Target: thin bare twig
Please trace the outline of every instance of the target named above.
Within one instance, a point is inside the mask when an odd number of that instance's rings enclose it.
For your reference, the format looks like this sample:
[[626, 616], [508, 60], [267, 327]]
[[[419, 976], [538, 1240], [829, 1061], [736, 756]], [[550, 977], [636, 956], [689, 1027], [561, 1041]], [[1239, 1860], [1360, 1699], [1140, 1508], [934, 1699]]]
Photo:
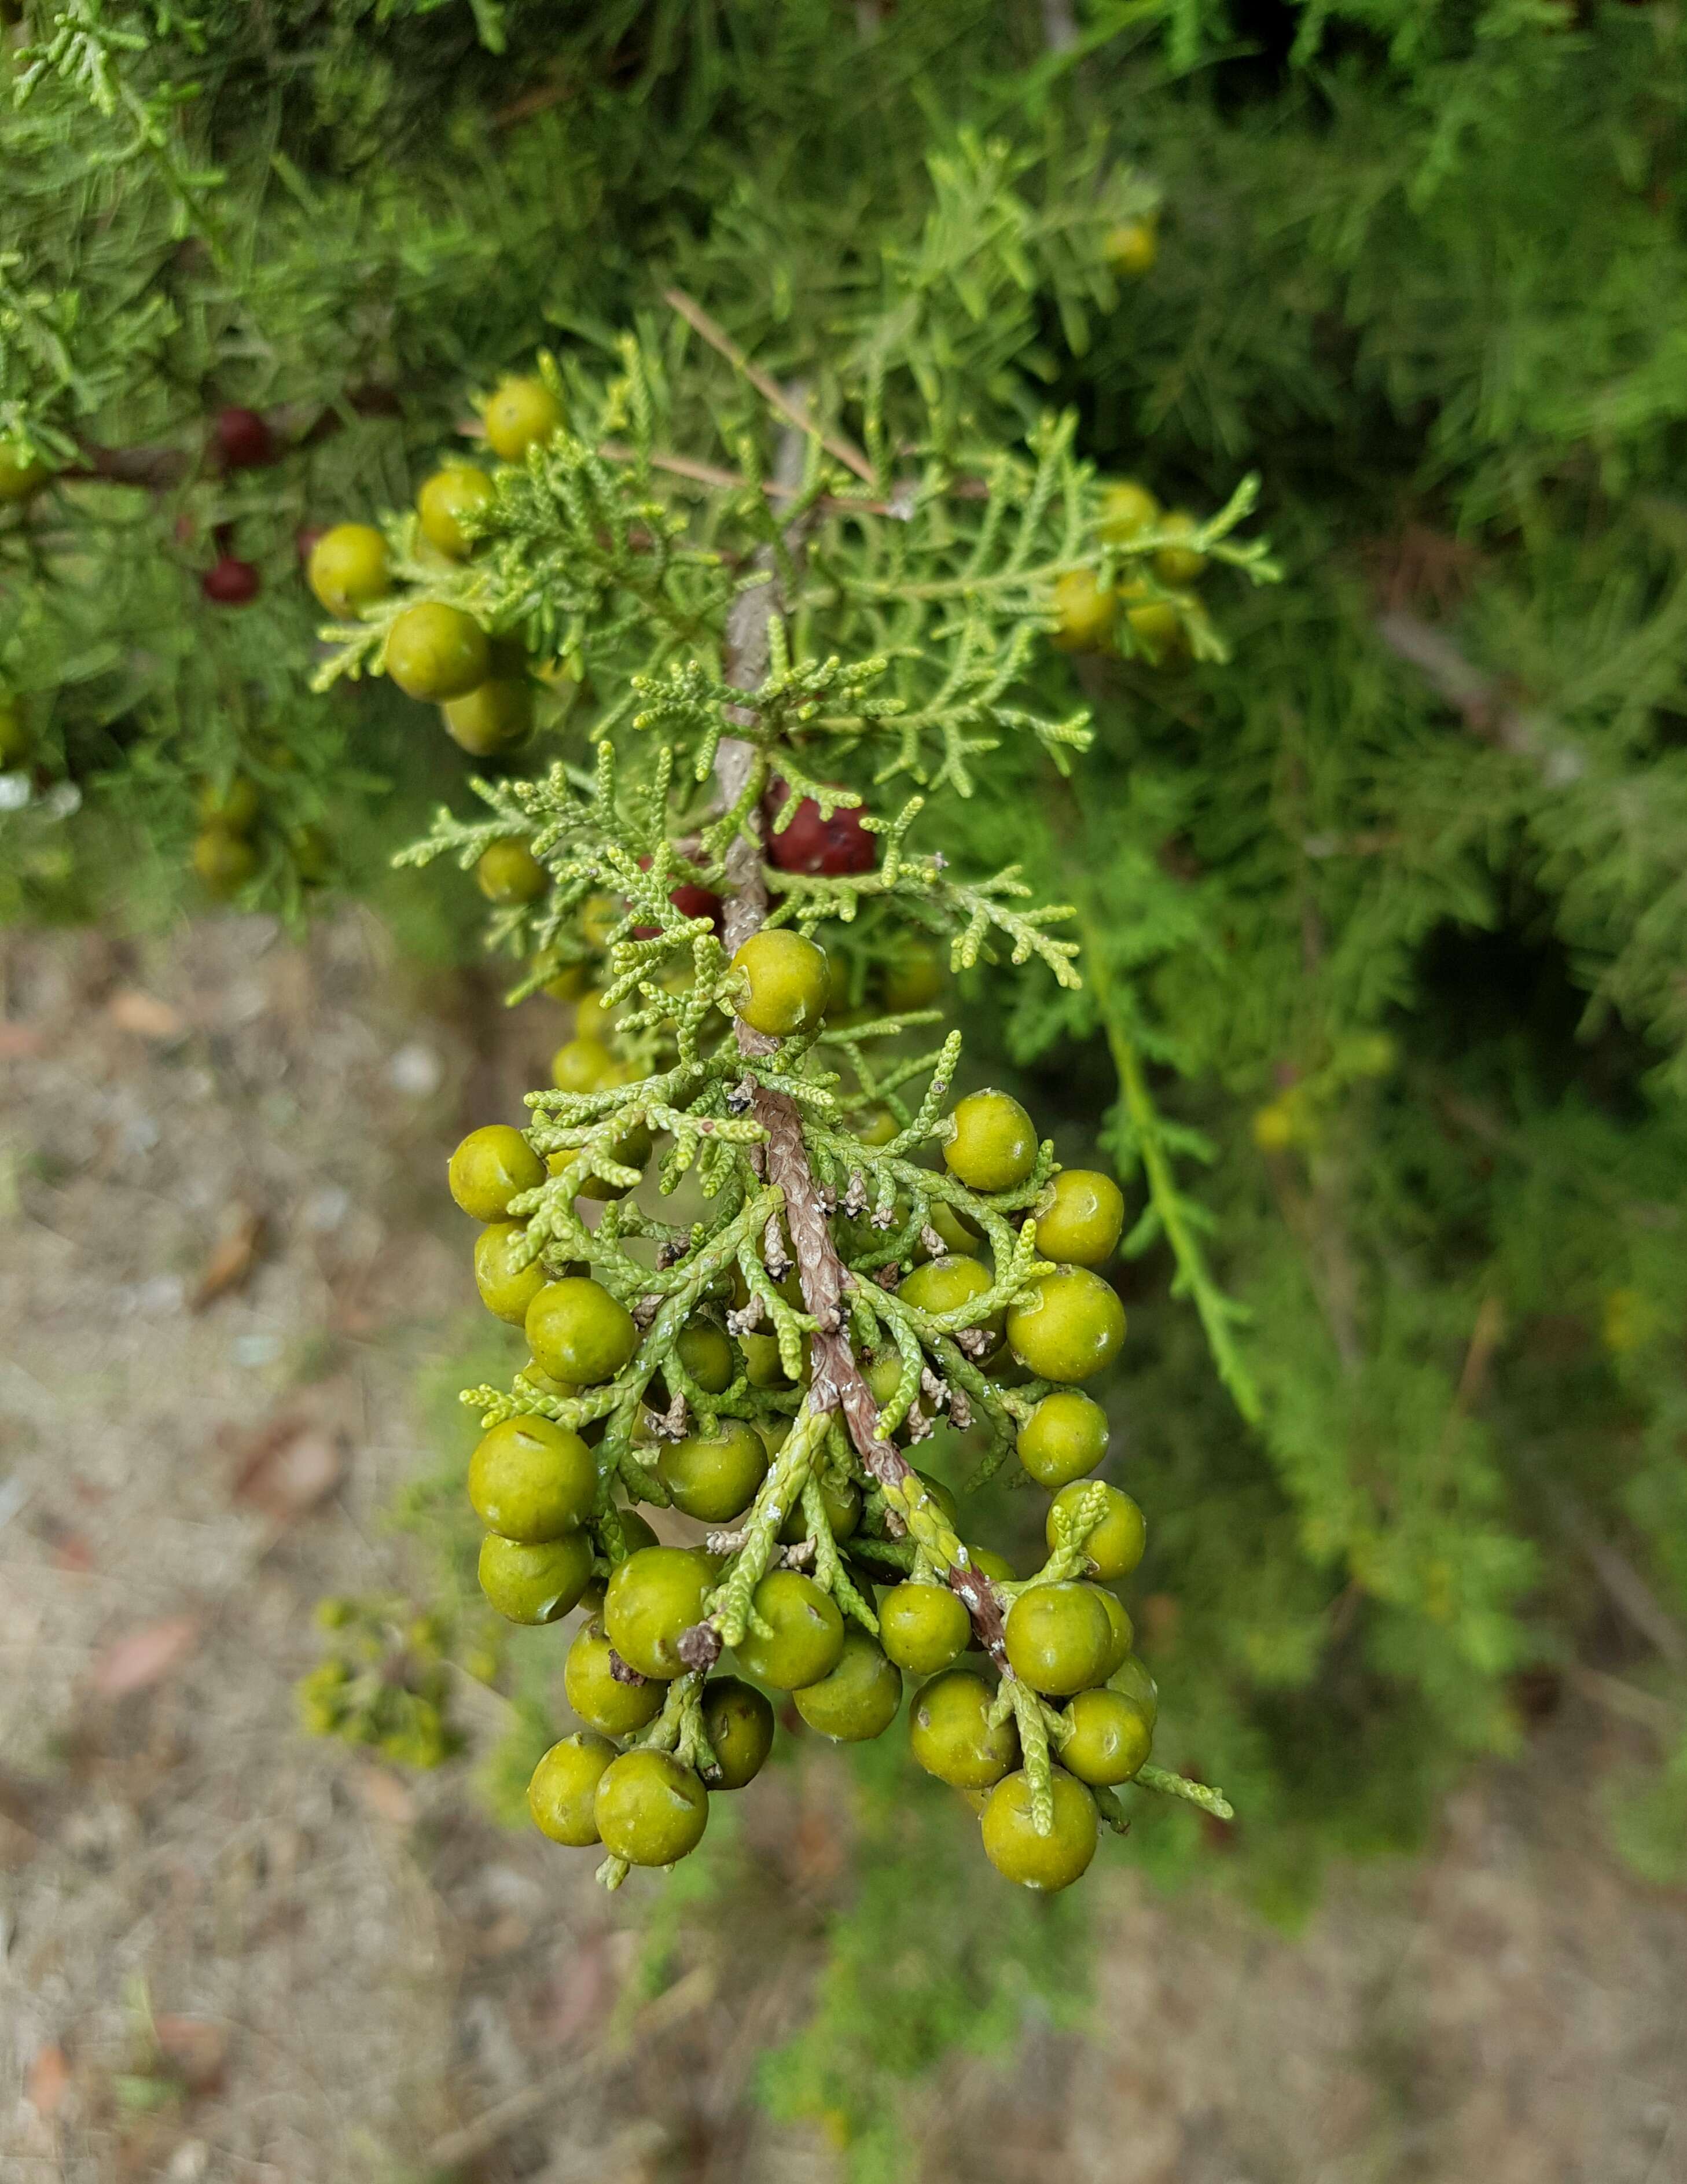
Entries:
[[[645, 457], [653, 468], [710, 487], [730, 490], [743, 488], [744, 479], [725, 468], [691, 458], [655, 452]], [[844, 499], [822, 495], [812, 504], [817, 511], [896, 516], [902, 512], [888, 502]], [[760, 490], [766, 498], [775, 501], [794, 499], [801, 489], [799, 483], [773, 478], [762, 481]], [[621, 443], [600, 442], [598, 451], [608, 461], [633, 460], [634, 451]]]
[[[902, 1487], [915, 1474], [899, 1450], [877, 1433], [878, 1404], [852, 1351], [844, 1301], [851, 1277], [844, 1268], [808, 1158], [799, 1111], [791, 1098], [753, 1081], [751, 1112], [768, 1134], [763, 1157], [766, 1178], [781, 1188], [805, 1309], [818, 1324], [810, 1341], [810, 1401], [816, 1411], [840, 1411], [865, 1470], [882, 1486]], [[741, 593], [728, 616], [724, 673], [727, 682], [746, 692], [758, 688], [768, 672], [771, 619], [783, 610], [779, 585], [768, 554], [769, 582]], [[767, 916], [768, 899], [763, 872], [763, 844], [745, 829], [727, 854], [723, 942], [735, 954]], [[999, 1666], [1005, 1660], [1002, 1606], [988, 1579], [971, 1566], [949, 1571], [949, 1582], [966, 1606], [977, 1634]], [[729, 809], [742, 792], [754, 756], [753, 745], [730, 737], [719, 745], [716, 766], [717, 795], [722, 808]], [[738, 1044], [749, 1063], [774, 1051], [776, 1043], [738, 1020]], [[782, 445], [778, 469], [788, 476], [801, 460], [801, 441], [794, 429]], [[802, 536], [787, 534], [793, 554], [801, 552]], [[791, 415], [793, 404], [781, 394], [780, 414]], [[733, 725], [748, 725], [748, 716], [739, 715]]]
[[722, 327], [683, 291], [673, 287], [662, 291], [664, 300], [690, 324], [701, 337], [734, 365], [777, 412], [804, 434], [815, 438], [849, 469], [867, 483], [875, 483], [875, 474], [866, 455], [849, 441], [824, 431], [792, 402], [776, 381], [752, 364]]

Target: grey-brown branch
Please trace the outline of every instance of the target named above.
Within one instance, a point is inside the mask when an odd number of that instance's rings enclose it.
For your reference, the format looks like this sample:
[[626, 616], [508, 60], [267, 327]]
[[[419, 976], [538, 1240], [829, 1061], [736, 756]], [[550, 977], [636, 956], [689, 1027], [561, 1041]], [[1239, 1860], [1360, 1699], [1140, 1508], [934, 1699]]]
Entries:
[[[766, 1178], [782, 1190], [805, 1306], [818, 1324], [810, 1343], [812, 1406], [818, 1411], [840, 1411], [865, 1469], [881, 1486], [905, 1486], [913, 1470], [899, 1451], [877, 1432], [878, 1405], [850, 1346], [844, 1300], [851, 1279], [841, 1262], [806, 1151], [799, 1110], [788, 1096], [754, 1082], [750, 1112], [768, 1133], [763, 1156]], [[769, 623], [783, 609], [777, 571], [767, 554], [768, 581], [740, 593], [728, 616], [723, 677], [732, 688], [754, 692], [766, 678], [770, 658]], [[754, 830], [741, 830], [727, 854], [722, 939], [731, 955], [765, 922], [768, 906], [762, 852], [767, 816], [760, 812]], [[974, 1568], [949, 1571], [949, 1581], [968, 1609], [979, 1639], [999, 1664], [1005, 1658], [1002, 1607], [988, 1579]], [[721, 806], [728, 810], [741, 794], [755, 757], [751, 744], [728, 737], [717, 748], [716, 781]], [[777, 1043], [739, 1021], [735, 1028], [740, 1050], [749, 1062], [773, 1052]], [[785, 436], [780, 452], [780, 471], [800, 463], [804, 437], [793, 429]], [[793, 526], [786, 540], [793, 556], [802, 552], [800, 526]], [[749, 726], [750, 716], [732, 708], [727, 715], [734, 726]]]

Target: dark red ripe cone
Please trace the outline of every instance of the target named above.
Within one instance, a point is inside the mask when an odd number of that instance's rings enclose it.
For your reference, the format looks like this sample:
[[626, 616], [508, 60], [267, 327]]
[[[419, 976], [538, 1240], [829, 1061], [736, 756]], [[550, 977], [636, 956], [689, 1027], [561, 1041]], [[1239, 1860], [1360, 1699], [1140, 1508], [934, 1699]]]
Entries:
[[[710, 890], [697, 883], [682, 883], [670, 891], [670, 900], [682, 915], [688, 917], [707, 917], [719, 928], [721, 900]], [[645, 926], [633, 928], [633, 937], [642, 939], [654, 938], [659, 928]], [[639, 859], [640, 870], [649, 870], [652, 860], [647, 855]]]
[[277, 459], [277, 448], [269, 425], [259, 413], [247, 408], [229, 405], [220, 411], [214, 431], [225, 467], [234, 470], [268, 466]]
[[721, 908], [721, 899], [710, 889], [696, 883], [682, 883], [671, 891], [670, 900], [682, 916], [693, 918], [706, 917], [713, 921], [717, 919]]
[[[768, 834], [768, 855], [771, 863], [782, 871], [837, 878], [868, 872], [876, 863], [875, 838], [866, 830], [860, 810], [838, 808], [830, 818], [822, 818], [818, 803], [806, 797], [800, 800], [793, 816], [783, 831]], [[788, 799], [788, 786], [782, 782], [776, 784], [772, 800], [776, 811]]]
[[244, 604], [254, 600], [260, 588], [260, 575], [256, 566], [226, 554], [202, 577], [202, 589], [207, 599], [226, 607]]

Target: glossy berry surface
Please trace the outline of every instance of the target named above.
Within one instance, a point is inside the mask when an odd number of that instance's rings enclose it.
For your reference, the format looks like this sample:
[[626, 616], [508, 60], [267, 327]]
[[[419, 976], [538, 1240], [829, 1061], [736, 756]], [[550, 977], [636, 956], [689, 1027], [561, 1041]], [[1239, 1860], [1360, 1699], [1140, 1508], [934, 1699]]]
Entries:
[[545, 1285], [533, 1296], [526, 1313], [525, 1329], [534, 1358], [548, 1373], [583, 1387], [597, 1385], [613, 1378], [633, 1355], [638, 1346], [638, 1332], [630, 1313], [601, 1285], [587, 1276], [572, 1276]]
[[1029, 1888], [1051, 1893], [1072, 1884], [1088, 1869], [1096, 1849], [1098, 1825], [1095, 1805], [1086, 1787], [1058, 1766], [1052, 1769], [1054, 1823], [1049, 1836], [1036, 1832], [1030, 1779], [1022, 1772], [1016, 1772], [996, 1786], [981, 1816], [981, 1834], [987, 1857], [1005, 1879]]
[[1035, 1128], [1022, 1105], [1007, 1093], [988, 1089], [967, 1095], [957, 1103], [953, 1113], [953, 1134], [943, 1150], [945, 1163], [960, 1182], [983, 1195], [1009, 1190], [1027, 1178], [1035, 1166], [1038, 1148]]
[[465, 696], [487, 678], [491, 660], [486, 635], [470, 616], [444, 603], [424, 601], [404, 610], [393, 621], [387, 639], [384, 666], [393, 682], [406, 695], [420, 701], [441, 704]]
[[1102, 1606], [1110, 1626], [1110, 1642], [1101, 1672], [1101, 1680], [1105, 1681], [1113, 1677], [1130, 1655], [1134, 1639], [1134, 1628], [1128, 1613], [1113, 1593], [1098, 1583], [1091, 1587]]
[[745, 978], [745, 993], [737, 1006], [738, 1014], [751, 1028], [775, 1038], [815, 1028], [821, 1019], [830, 992], [830, 968], [826, 953], [817, 944], [785, 928], [762, 929], [748, 939], [732, 957], [732, 968]]
[[195, 872], [211, 894], [223, 900], [231, 896], [255, 875], [259, 863], [258, 852], [243, 835], [221, 826], [214, 825], [204, 827], [193, 841], [192, 861]]
[[834, 1669], [842, 1652], [844, 1633], [840, 1612], [830, 1596], [808, 1578], [795, 1571], [779, 1569], [763, 1576], [752, 1598], [755, 1613], [771, 1626], [771, 1635], [765, 1638], [749, 1630], [737, 1650], [739, 1662], [750, 1676], [780, 1691], [795, 1691], [819, 1680]]
[[1076, 1390], [1061, 1389], [1045, 1396], [1018, 1429], [1015, 1446], [1022, 1465], [1031, 1478], [1051, 1493], [1094, 1470], [1105, 1455], [1111, 1438], [1106, 1413], [1092, 1399]]
[[262, 415], [249, 408], [231, 405], [220, 410], [214, 428], [216, 448], [226, 469], [234, 470], [265, 467], [278, 460], [278, 451], [272, 431]]
[[1122, 1194], [1112, 1178], [1097, 1171], [1066, 1168], [1051, 1181], [1052, 1202], [1036, 1215], [1036, 1244], [1039, 1256], [1055, 1262], [1094, 1268], [1105, 1264], [1116, 1253], [1122, 1228], [1125, 1208]]
[[1115, 1687], [1133, 1700], [1141, 1709], [1151, 1729], [1157, 1718], [1157, 1684], [1140, 1658], [1128, 1653], [1112, 1672], [1110, 1680]]
[[504, 1221], [488, 1225], [476, 1242], [474, 1251], [474, 1277], [483, 1305], [496, 1317], [515, 1325], [522, 1325], [531, 1301], [546, 1285], [547, 1275], [537, 1260], [529, 1256], [521, 1263], [527, 1243], [525, 1224]]
[[691, 1379], [707, 1394], [721, 1394], [731, 1384], [736, 1367], [731, 1341], [721, 1329], [710, 1320], [696, 1318], [688, 1322], [679, 1333], [675, 1351], [679, 1362]]
[[[768, 1334], [747, 1333], [738, 1339], [744, 1357], [747, 1378], [751, 1386], [761, 1388], [788, 1388], [793, 1384], [785, 1371], [776, 1337]], [[804, 1338], [805, 1378], [806, 1374], [809, 1350], [807, 1336]]]
[[1125, 543], [1157, 524], [1161, 510], [1155, 496], [1135, 480], [1122, 479], [1110, 482], [1101, 488], [1099, 529], [1101, 537], [1111, 543]]
[[959, 1789], [985, 1789], [998, 1782], [1016, 1763], [1020, 1753], [1017, 1730], [1011, 1717], [992, 1727], [988, 1720], [994, 1694], [983, 1680], [963, 1669], [950, 1669], [921, 1687], [910, 1708], [910, 1741], [913, 1758], [926, 1772]]
[[760, 1772], [772, 1748], [776, 1723], [771, 1705], [764, 1694], [734, 1676], [710, 1678], [703, 1690], [701, 1709], [704, 1728], [715, 1753], [716, 1766], [707, 1780], [710, 1790], [733, 1791], [747, 1786]]
[[931, 1676], [950, 1666], [966, 1649], [972, 1635], [970, 1617], [960, 1597], [945, 1585], [906, 1581], [890, 1587], [878, 1603], [880, 1636], [885, 1654], [898, 1667], [919, 1676]]
[[708, 1795], [698, 1776], [670, 1753], [637, 1748], [612, 1761], [597, 1786], [593, 1811], [599, 1834], [607, 1850], [633, 1865], [650, 1867], [670, 1864], [688, 1854], [701, 1839], [708, 1821]]
[[544, 893], [548, 884], [546, 872], [525, 844], [511, 837], [490, 843], [477, 859], [474, 868], [476, 884], [487, 900], [502, 908], [533, 901]]
[[[823, 817], [817, 800], [804, 796], [782, 832], [770, 827], [766, 845], [769, 861], [781, 871], [838, 878], [871, 871], [877, 856], [875, 837], [864, 827], [862, 813], [858, 807], [837, 807], [829, 817]], [[781, 816], [789, 795], [788, 785], [782, 782], [777, 783], [771, 800], [774, 812]]]
[[[835, 1477], [826, 1473], [820, 1480], [822, 1505], [827, 1522], [835, 1540], [841, 1542], [848, 1539], [859, 1526], [862, 1504], [860, 1490], [853, 1479]], [[810, 1536], [810, 1529], [799, 1499], [787, 1516], [777, 1535], [782, 1543], [793, 1544]]]
[[1153, 1724], [1143, 1708], [1126, 1694], [1109, 1688], [1092, 1688], [1077, 1692], [1065, 1711], [1071, 1731], [1059, 1747], [1060, 1763], [1083, 1782], [1098, 1786], [1116, 1786], [1132, 1780], [1150, 1755]]
[[249, 603], [257, 597], [261, 588], [261, 576], [256, 566], [233, 555], [225, 554], [201, 578], [201, 588], [205, 599], [222, 606], [236, 606]]
[[516, 1542], [489, 1531], [482, 1540], [476, 1565], [480, 1589], [491, 1607], [507, 1619], [521, 1625], [543, 1625], [565, 1614], [581, 1601], [592, 1575], [593, 1551], [585, 1532], [575, 1529], [554, 1540], [532, 1543]]
[[993, 1287], [993, 1277], [979, 1258], [972, 1256], [944, 1255], [916, 1268], [903, 1281], [897, 1294], [913, 1309], [935, 1315], [964, 1311]]
[[624, 1661], [641, 1674], [655, 1680], [670, 1680], [684, 1672], [676, 1646], [682, 1633], [701, 1618], [704, 1601], [714, 1582], [711, 1569], [704, 1557], [688, 1548], [659, 1546], [639, 1550], [614, 1568], [606, 1588], [603, 1621], [608, 1640]]
[[537, 1542], [554, 1540], [581, 1525], [590, 1513], [597, 1490], [598, 1474], [593, 1453], [578, 1435], [537, 1414], [506, 1418], [483, 1435], [471, 1457], [468, 1477], [468, 1494], [477, 1515], [489, 1529], [515, 1541]]
[[794, 1700], [799, 1713], [811, 1729], [836, 1742], [870, 1741], [888, 1730], [900, 1707], [902, 1677], [878, 1644], [865, 1631], [853, 1628], [846, 1632], [838, 1663], [827, 1675], [796, 1691]]
[[586, 1624], [575, 1637], [564, 1665], [564, 1689], [568, 1702], [580, 1719], [605, 1736], [618, 1737], [632, 1734], [653, 1719], [664, 1703], [664, 1684], [660, 1681], [627, 1682], [614, 1674], [611, 1645], [599, 1621]]
[[1066, 571], [1055, 582], [1052, 604], [1056, 620], [1053, 640], [1061, 649], [1076, 654], [1105, 650], [1111, 635], [1116, 608], [1116, 595], [1111, 587], [1102, 584], [1092, 571], [1081, 568]]
[[546, 1751], [531, 1777], [527, 1791], [528, 1810], [537, 1827], [551, 1840], [570, 1847], [586, 1847], [600, 1840], [594, 1812], [596, 1793], [602, 1776], [616, 1757], [615, 1747], [603, 1736], [587, 1730], [563, 1739]]
[[526, 737], [532, 723], [532, 694], [526, 681], [494, 676], [442, 708], [443, 721], [452, 740], [470, 755], [487, 756], [509, 749]]
[[1102, 1680], [1113, 1641], [1111, 1625], [1097, 1595], [1088, 1586], [1065, 1582], [1035, 1585], [1012, 1602], [1005, 1624], [1008, 1660], [1016, 1674], [1033, 1690], [1050, 1696], [1068, 1696]]
[[939, 1201], [933, 1201], [929, 1206], [928, 1223], [950, 1253], [971, 1256], [978, 1255], [983, 1248], [983, 1240], [978, 1231], [952, 1207]]
[[549, 439], [565, 421], [562, 403], [543, 380], [535, 376], [509, 376], [501, 381], [485, 406], [484, 421], [487, 442], [494, 453], [505, 461], [521, 461], [530, 447]]
[[[1154, 557], [1155, 572], [1165, 584], [1183, 588], [1197, 581], [1207, 566], [1207, 555], [1184, 544], [1172, 543], [1159, 549]], [[1196, 518], [1184, 510], [1168, 510], [1161, 520], [1160, 528], [1184, 538], [1192, 535], [1200, 528]]]
[[1006, 1319], [1006, 1335], [1016, 1356], [1034, 1377], [1057, 1382], [1078, 1382], [1105, 1368], [1117, 1354], [1124, 1338], [1127, 1316], [1116, 1293], [1098, 1274], [1085, 1268], [1062, 1268], [1034, 1283], [1026, 1301], [1011, 1306]]
[[467, 559], [473, 543], [461, 521], [488, 505], [495, 497], [492, 481], [484, 471], [469, 464], [448, 465], [426, 480], [418, 493], [416, 503], [421, 534], [438, 551], [455, 560]]
[[493, 1124], [474, 1130], [461, 1140], [450, 1156], [447, 1176], [452, 1197], [461, 1210], [479, 1222], [490, 1223], [507, 1219], [510, 1199], [537, 1187], [545, 1178], [544, 1164], [520, 1132], [509, 1125]]
[[357, 616], [365, 607], [389, 594], [392, 583], [385, 540], [373, 526], [345, 522], [325, 531], [310, 549], [305, 571], [309, 588], [326, 611], [345, 621]]
[[[1085, 1550], [1092, 1574], [1105, 1583], [1114, 1582], [1131, 1574], [1140, 1563], [1145, 1546], [1145, 1523], [1140, 1508], [1130, 1496], [1109, 1485], [1101, 1489], [1106, 1498], [1106, 1514], [1088, 1539]], [[1051, 1505], [1046, 1525], [1046, 1535], [1052, 1546], [1058, 1513], [1074, 1514], [1081, 1498], [1094, 1491], [1094, 1482], [1077, 1482], [1061, 1490]]]
[[727, 1524], [748, 1508], [768, 1470], [766, 1446], [752, 1426], [739, 1419], [722, 1418], [715, 1435], [693, 1434], [661, 1447], [655, 1467], [676, 1507], [700, 1523], [716, 1525]]
[[592, 1037], [576, 1037], [563, 1043], [552, 1056], [551, 1069], [553, 1081], [559, 1089], [571, 1092], [588, 1092], [600, 1089], [612, 1081], [615, 1066], [615, 1057], [601, 1040]]

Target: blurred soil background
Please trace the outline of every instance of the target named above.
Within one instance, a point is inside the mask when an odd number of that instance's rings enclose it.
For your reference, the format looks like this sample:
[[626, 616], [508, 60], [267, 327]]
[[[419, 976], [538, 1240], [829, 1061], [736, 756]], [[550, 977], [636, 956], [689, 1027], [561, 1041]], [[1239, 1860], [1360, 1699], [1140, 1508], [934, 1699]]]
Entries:
[[[764, 1860], [766, 1888], [727, 1920], [680, 1935], [654, 1980], [640, 1929], [663, 1884], [640, 1879], [612, 1899], [591, 1885], [592, 1860], [496, 1827], [472, 1789], [473, 1754], [421, 1778], [298, 1731], [292, 1685], [320, 1656], [311, 1610], [324, 1592], [404, 1591], [411, 1545], [383, 1520], [396, 1489], [431, 1462], [422, 1387], [480, 1334], [464, 1228], [443, 1193], [443, 1156], [463, 1127], [518, 1110], [564, 1018], [500, 1010], [493, 982], [401, 964], [371, 919], [348, 914], [297, 946], [264, 919], [222, 919], [131, 945], [86, 933], [8, 935], [0, 963], [0, 2174], [9, 2180], [231, 2179], [231, 2184], [407, 2184], [407, 2180], [821, 2184], [843, 2165], [822, 2130], [771, 2125], [752, 2098], [756, 2057], [800, 2020], [847, 1859], [842, 1763], [825, 1752], [746, 1795], [742, 1824]], [[1645, 1728], [1549, 1691], [1525, 1754], [1472, 1776], [1421, 1862], [1348, 1870], [1301, 1934], [1271, 1930], [1233, 1900], [1216, 1841], [1211, 1888], [1167, 1902], [1145, 1887], [1119, 1847], [1093, 1914], [1103, 1925], [1097, 2009], [1082, 2036], [1028, 2019], [1012, 2053], [950, 2064], [907, 2103], [914, 2171], [927, 2184], [1008, 2184], [1048, 2177], [1140, 2184], [1661, 2184], [1687, 2177], [1687, 1898], [1645, 1888], [1613, 1861], [1600, 1825], [1601, 1778]], [[502, 1702], [465, 1680], [459, 1706], [472, 1741], [495, 1731]], [[955, 1855], [977, 1857], [957, 1807]]]

